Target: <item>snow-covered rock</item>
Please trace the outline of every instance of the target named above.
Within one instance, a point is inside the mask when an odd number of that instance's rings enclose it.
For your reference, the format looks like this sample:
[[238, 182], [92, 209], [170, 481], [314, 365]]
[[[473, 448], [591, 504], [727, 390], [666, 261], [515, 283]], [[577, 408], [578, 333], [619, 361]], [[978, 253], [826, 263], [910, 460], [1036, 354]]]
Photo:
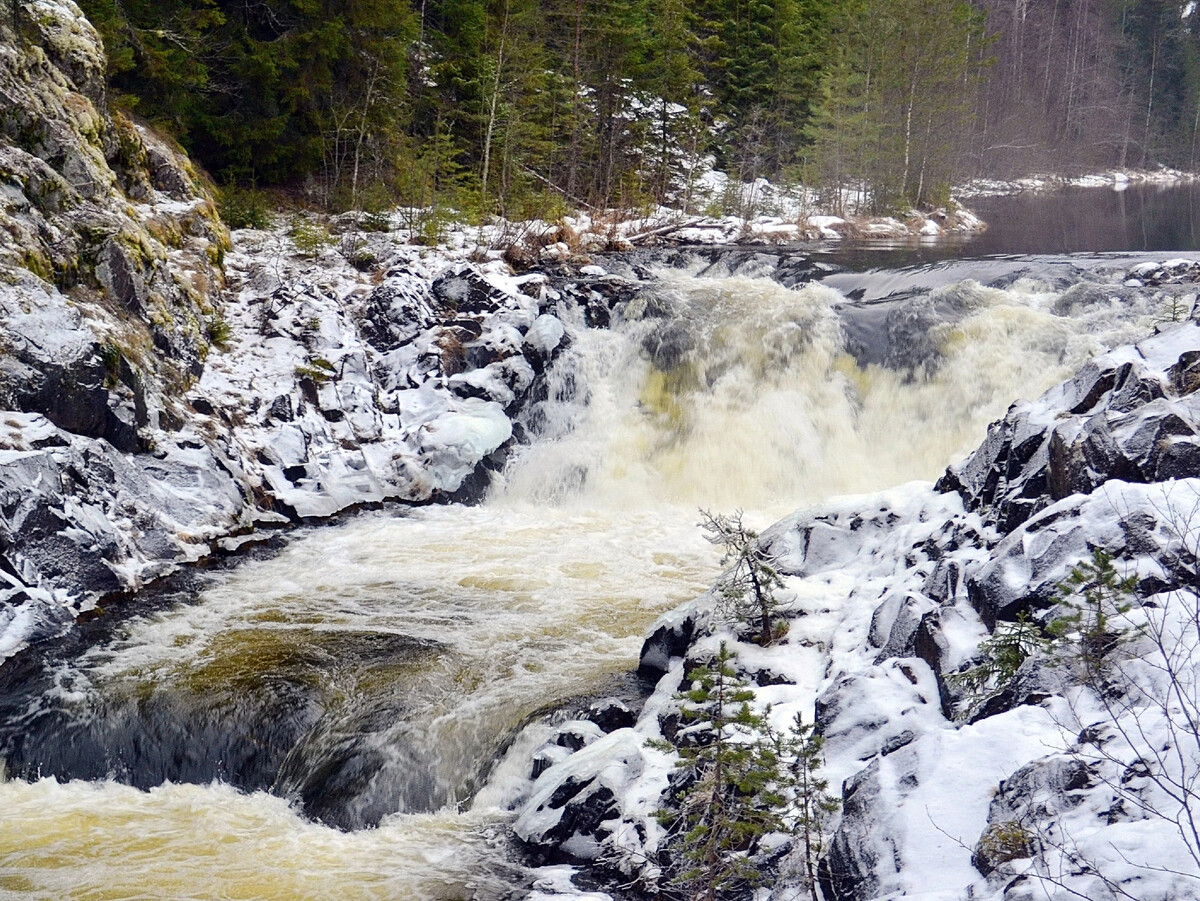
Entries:
[[1076, 493], [1089, 493], [1108, 479], [1147, 482], [1186, 477], [1200, 471], [1200, 422], [1195, 391], [1200, 385], [1200, 326], [1190, 321], [1133, 347], [1122, 347], [1089, 363], [1073, 378], [1037, 400], [1014, 405], [1003, 420], [993, 424], [982, 447], [947, 473], [938, 487], [959, 492], [971, 508], [979, 511], [1007, 532], [1055, 501]]
[[[518, 833], [546, 860], [590, 861], [652, 886], [670, 870], [670, 839], [655, 814], [679, 791], [659, 754], [679, 726], [677, 693], [689, 669], [711, 658], [722, 640], [737, 652], [736, 667], [756, 689], [755, 703], [780, 730], [798, 713], [825, 737], [825, 776], [839, 789], [843, 805], [818, 871], [824, 898], [849, 901], [889, 897], [1005, 899], [1087, 897], [1192, 898], [1200, 881], [1200, 850], [1177, 825], [1196, 812], [1184, 787], [1200, 772], [1200, 746], [1189, 729], [1190, 701], [1173, 702], [1171, 673], [1182, 686], [1194, 685], [1200, 665], [1191, 633], [1200, 617], [1196, 591], [1200, 534], [1200, 456], [1196, 452], [1200, 410], [1194, 402], [1200, 328], [1188, 321], [1100, 357], [1036, 401], [1015, 405], [982, 446], [935, 485], [917, 483], [872, 496], [839, 499], [779, 521], [760, 540], [784, 579], [780, 615], [788, 620], [787, 636], [764, 649], [724, 618], [716, 596], [705, 596], [661, 618], [644, 644], [640, 673], [658, 684], [634, 725], [543, 766], [518, 820]], [[1027, 614], [1043, 625], [1065, 613], [1061, 586], [1099, 548], [1137, 585], [1112, 687], [1090, 683], [1080, 666], [1049, 652], [1032, 652], [1009, 682], [973, 696], [956, 676], [980, 660], [979, 646], [996, 628]], [[803, 872], [785, 843], [771, 898], [803, 890]], [[1137, 274], [1173, 271], [1166, 263]]]

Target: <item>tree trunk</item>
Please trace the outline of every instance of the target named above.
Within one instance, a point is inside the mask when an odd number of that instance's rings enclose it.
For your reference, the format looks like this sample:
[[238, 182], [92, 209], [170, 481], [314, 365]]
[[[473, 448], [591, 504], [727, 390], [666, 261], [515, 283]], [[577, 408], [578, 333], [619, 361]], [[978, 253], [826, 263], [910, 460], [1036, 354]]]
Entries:
[[1151, 67], [1149, 77], [1144, 134], [1140, 167], [1144, 169], [1147, 163], [1151, 139], [1151, 130], [1155, 80], [1157, 60], [1159, 47], [1159, 40], [1157, 32], [1152, 44]]
[[503, 16], [501, 26], [500, 40], [489, 102], [488, 118], [485, 133], [481, 179], [481, 199], [486, 212], [492, 144], [496, 122], [498, 101], [500, 90], [509, 21], [509, 2], [505, 0]]

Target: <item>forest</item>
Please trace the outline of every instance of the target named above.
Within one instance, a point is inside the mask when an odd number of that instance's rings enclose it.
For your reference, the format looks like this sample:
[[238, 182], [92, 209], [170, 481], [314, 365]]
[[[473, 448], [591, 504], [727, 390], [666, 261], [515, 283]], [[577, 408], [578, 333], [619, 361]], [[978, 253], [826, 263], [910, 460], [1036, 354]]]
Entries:
[[850, 197], [874, 212], [945, 204], [951, 185], [972, 177], [1167, 165], [1194, 169], [1200, 128], [1200, 14], [1188, 0], [483, 0], [80, 0], [106, 43], [112, 104], [169, 132], [220, 184], [279, 188], [322, 209], [449, 206], [467, 217], [551, 215], [567, 207], [697, 206], [699, 182], [709, 170], [723, 171], [735, 185], [759, 178], [818, 187], [835, 211]]

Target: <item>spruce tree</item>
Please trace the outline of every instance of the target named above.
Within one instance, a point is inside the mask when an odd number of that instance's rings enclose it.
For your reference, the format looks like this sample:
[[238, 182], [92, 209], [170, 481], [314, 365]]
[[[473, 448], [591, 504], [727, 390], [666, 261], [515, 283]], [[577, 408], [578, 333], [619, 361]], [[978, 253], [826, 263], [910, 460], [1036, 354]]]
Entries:
[[828, 792], [828, 781], [820, 777], [819, 772], [824, 764], [824, 740], [815, 730], [815, 724], [806, 724], [798, 712], [788, 733], [779, 739], [780, 748], [779, 756], [786, 761], [784, 788], [788, 805], [788, 824], [797, 844], [796, 853], [799, 858], [803, 881], [813, 901], [819, 901], [816, 872], [817, 864], [825, 849], [825, 830], [829, 819], [840, 807], [840, 801]]
[[691, 687], [679, 696], [685, 725], [677, 737], [680, 766], [690, 771], [690, 784], [680, 797], [676, 821], [679, 833], [673, 843], [681, 859], [673, 882], [686, 891], [689, 898], [713, 901], [732, 890], [759, 885], [765, 876], [752, 859], [757, 840], [768, 833], [784, 831], [784, 797], [780, 792], [780, 762], [778, 745], [768, 739], [765, 715], [750, 708], [755, 694], [733, 670], [734, 655], [723, 642], [714, 662], [690, 672]]
[[759, 643], [764, 646], [771, 644], [776, 637], [776, 614], [778, 603], [775, 592], [784, 585], [775, 565], [776, 561], [760, 543], [758, 533], [744, 526], [740, 509], [731, 515], [714, 514], [701, 510], [701, 526], [705, 531], [707, 540], [723, 549], [722, 566], [729, 566], [715, 585], [734, 617], [744, 620], [757, 628]]

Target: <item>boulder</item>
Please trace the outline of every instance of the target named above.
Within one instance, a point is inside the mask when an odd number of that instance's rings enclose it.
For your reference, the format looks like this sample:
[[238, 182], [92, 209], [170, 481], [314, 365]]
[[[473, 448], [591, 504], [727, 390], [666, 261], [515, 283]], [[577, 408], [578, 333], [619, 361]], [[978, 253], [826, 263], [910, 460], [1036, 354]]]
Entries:
[[1088, 364], [1070, 381], [1050, 390], [1035, 402], [1014, 405], [1002, 420], [990, 426], [985, 443], [964, 461], [950, 468], [937, 485], [940, 490], [959, 492], [968, 507], [1005, 532], [1013, 530], [1056, 501], [1074, 494], [1088, 494], [1107, 481], [1154, 482], [1200, 474], [1200, 437], [1192, 374], [1200, 357], [1200, 327], [1188, 323], [1151, 338], [1134, 348], [1120, 348]]

